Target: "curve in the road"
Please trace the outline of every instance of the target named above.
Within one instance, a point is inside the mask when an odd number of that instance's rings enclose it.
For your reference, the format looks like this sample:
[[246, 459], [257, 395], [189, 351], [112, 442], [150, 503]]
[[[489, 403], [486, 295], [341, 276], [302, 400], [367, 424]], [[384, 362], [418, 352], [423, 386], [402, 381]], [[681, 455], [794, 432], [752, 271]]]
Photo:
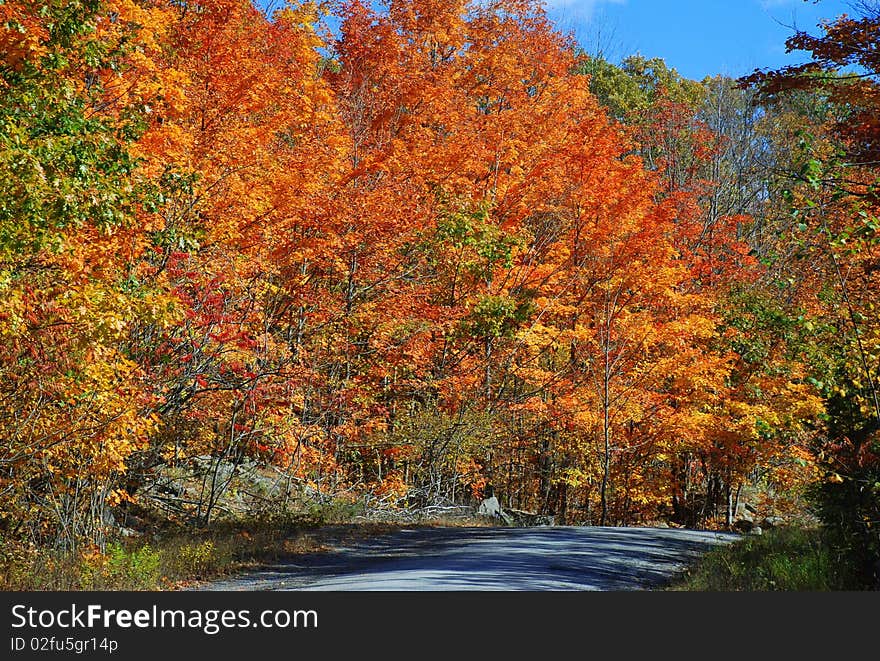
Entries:
[[477, 590], [484, 591], [632, 590], [649, 589], [663, 585], [690, 563], [712, 547], [739, 538], [733, 534], [677, 529], [587, 527], [560, 527], [537, 528], [428, 528], [406, 529], [348, 547], [339, 547], [331, 552], [297, 557], [257, 571], [206, 586], [210, 590], [451, 591]]

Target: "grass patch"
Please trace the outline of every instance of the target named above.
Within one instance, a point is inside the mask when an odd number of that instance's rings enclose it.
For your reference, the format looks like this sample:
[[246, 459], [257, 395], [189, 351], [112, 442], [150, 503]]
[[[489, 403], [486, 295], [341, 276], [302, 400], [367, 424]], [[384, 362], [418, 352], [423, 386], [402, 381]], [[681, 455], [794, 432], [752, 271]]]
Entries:
[[747, 536], [735, 542], [718, 547], [709, 552], [669, 589], [688, 591], [827, 591], [848, 589], [848, 569], [839, 561], [839, 556], [824, 540], [820, 530], [786, 527], [775, 528], [760, 536]]
[[328, 525], [326, 520], [305, 515], [274, 515], [255, 520], [220, 522], [207, 529], [171, 528], [157, 536], [120, 539], [107, 544], [103, 550], [93, 547], [70, 552], [41, 548], [0, 537], [0, 591], [150, 590], [176, 589], [195, 582], [227, 576], [286, 556], [328, 550], [331, 544], [365, 538], [388, 532], [399, 527], [386, 524], [350, 524]]
[[71, 591], [88, 590], [111, 591], [174, 590], [199, 582], [228, 576], [294, 555], [326, 551], [338, 544], [348, 544], [409, 527], [488, 526], [496, 524], [484, 517], [466, 517], [442, 509], [413, 518], [390, 513], [387, 518], [368, 520], [362, 515], [363, 504], [336, 499], [325, 503], [309, 505], [298, 512], [279, 510], [252, 515], [248, 518], [217, 520], [206, 528], [194, 527], [140, 508], [135, 511], [136, 516], [124, 523], [139, 531], [137, 535], [111, 540], [103, 548], [87, 547], [65, 552], [0, 536], [0, 591]]

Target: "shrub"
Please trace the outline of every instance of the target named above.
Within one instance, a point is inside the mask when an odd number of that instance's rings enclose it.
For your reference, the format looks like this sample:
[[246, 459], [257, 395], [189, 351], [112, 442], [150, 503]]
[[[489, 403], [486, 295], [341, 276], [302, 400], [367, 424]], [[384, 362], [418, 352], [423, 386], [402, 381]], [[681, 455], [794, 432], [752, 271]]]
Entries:
[[848, 569], [840, 564], [836, 555], [819, 529], [776, 528], [761, 536], [748, 536], [731, 544], [712, 549], [672, 589], [698, 591], [821, 591], [846, 589]]

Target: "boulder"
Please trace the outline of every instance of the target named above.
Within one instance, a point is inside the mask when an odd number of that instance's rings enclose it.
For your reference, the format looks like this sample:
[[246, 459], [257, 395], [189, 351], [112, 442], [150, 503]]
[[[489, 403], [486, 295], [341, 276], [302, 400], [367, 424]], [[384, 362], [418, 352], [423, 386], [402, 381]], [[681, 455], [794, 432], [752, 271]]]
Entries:
[[763, 528], [764, 527], [770, 529], [782, 525], [786, 522], [782, 517], [776, 516], [769, 516], [764, 518], [761, 524]]
[[502, 513], [501, 507], [497, 497], [494, 495], [483, 500], [478, 509], [478, 514], [485, 516], [496, 517], [500, 517]]
[[555, 518], [551, 515], [543, 515], [516, 509], [502, 509], [501, 505], [496, 496], [492, 495], [484, 499], [479, 506], [477, 510], [477, 515], [489, 517], [502, 521], [506, 526], [523, 527], [546, 526], [555, 526]]

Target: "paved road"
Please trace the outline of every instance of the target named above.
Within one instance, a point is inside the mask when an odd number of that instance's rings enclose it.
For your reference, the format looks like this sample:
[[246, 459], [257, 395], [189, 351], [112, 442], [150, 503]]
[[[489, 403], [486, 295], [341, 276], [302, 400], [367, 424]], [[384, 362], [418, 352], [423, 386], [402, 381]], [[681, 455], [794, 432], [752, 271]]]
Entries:
[[661, 586], [690, 562], [715, 545], [735, 540], [738, 535], [676, 529], [577, 527], [506, 528], [428, 528], [406, 529], [365, 541], [335, 547], [332, 551], [301, 556], [228, 580], [211, 583], [204, 590], [454, 591], [473, 590], [486, 591], [639, 590]]

